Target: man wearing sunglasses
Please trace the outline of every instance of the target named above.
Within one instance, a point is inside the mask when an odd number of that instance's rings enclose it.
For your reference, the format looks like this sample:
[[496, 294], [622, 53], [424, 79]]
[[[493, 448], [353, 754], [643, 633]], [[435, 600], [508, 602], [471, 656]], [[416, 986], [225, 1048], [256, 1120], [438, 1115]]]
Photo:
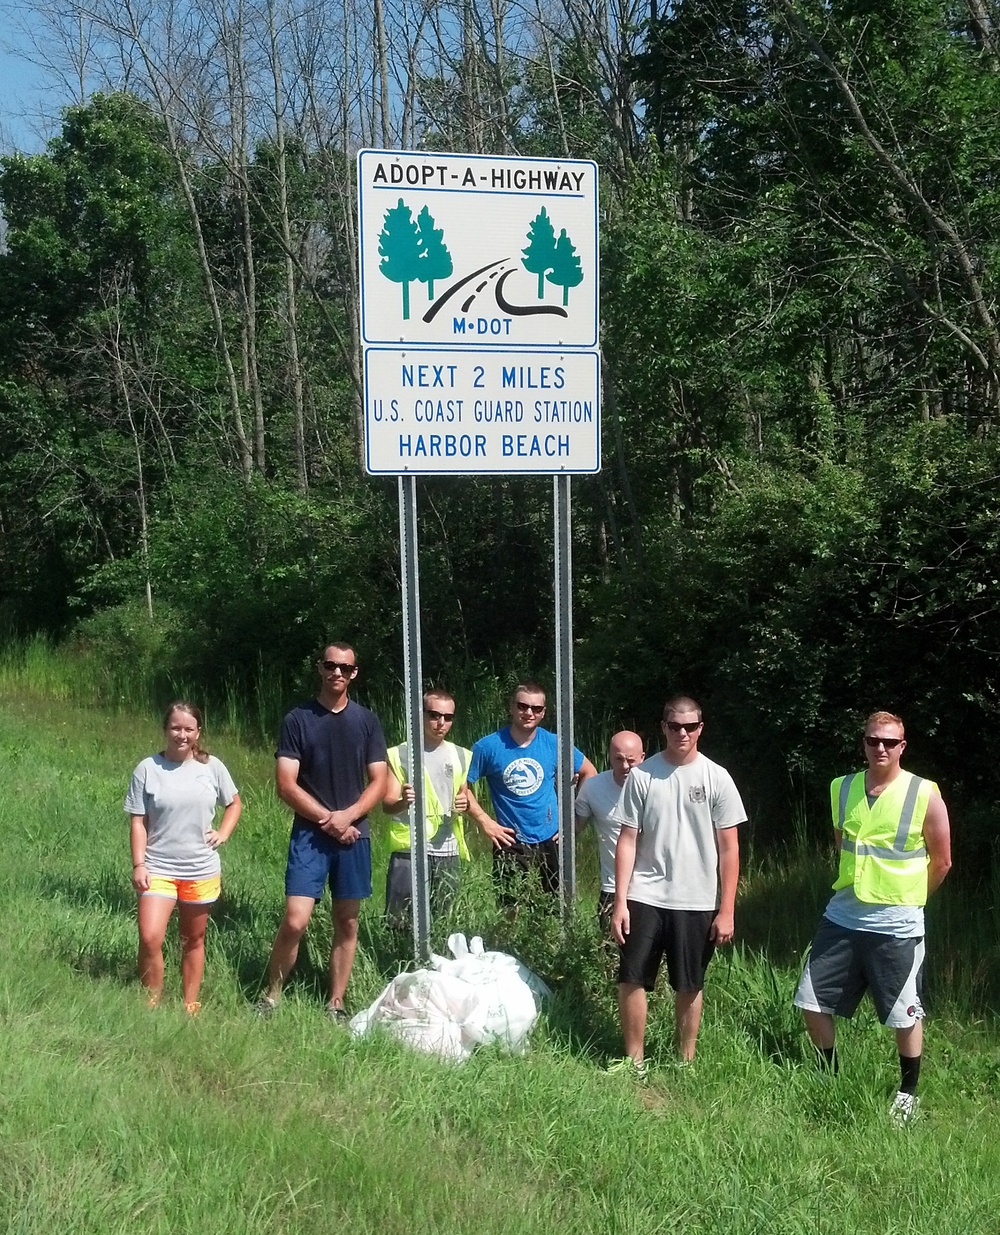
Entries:
[[[468, 807], [465, 783], [472, 752], [447, 740], [455, 715], [455, 699], [446, 691], [430, 690], [423, 695], [424, 774], [428, 864], [432, 904], [435, 913], [447, 913], [458, 885], [460, 860], [468, 861], [470, 855], [464, 836], [462, 815]], [[391, 928], [401, 930], [409, 927], [412, 901], [412, 870], [410, 828], [407, 811], [417, 798], [410, 779], [408, 746], [404, 743], [388, 750], [389, 773], [383, 805], [393, 819], [390, 826], [390, 855], [386, 881], [386, 920]]]
[[300, 941], [328, 882], [332, 896], [333, 934], [330, 961], [330, 996], [326, 1011], [333, 1021], [347, 1022], [343, 1001], [355, 956], [360, 902], [371, 895], [371, 853], [367, 813], [383, 800], [386, 777], [386, 746], [380, 721], [374, 713], [348, 698], [348, 690], [358, 671], [354, 649], [343, 642], [326, 645], [316, 664], [321, 686], [317, 697], [293, 709], [283, 720], [276, 756], [277, 794], [294, 812], [285, 879], [286, 909], [270, 954], [267, 990], [257, 1005], [258, 1014], [266, 1018], [276, 1009], [284, 983], [296, 962]]
[[742, 800], [728, 771], [698, 752], [703, 727], [701, 707], [690, 697], [678, 696], [665, 703], [661, 724], [665, 740], [664, 749], [630, 771], [614, 814], [622, 826], [615, 855], [615, 900], [611, 918], [612, 934], [621, 948], [617, 991], [626, 1058], [608, 1068], [645, 1078], [644, 1045], [648, 993], [654, 989], [661, 962], [666, 959], [669, 983], [675, 994], [675, 1044], [682, 1061], [693, 1060], [702, 1013], [705, 973], [716, 946], [732, 942], [739, 867], [738, 825], [747, 820]]
[[835, 1015], [851, 1018], [867, 988], [871, 994], [881, 1023], [894, 1029], [902, 1078], [889, 1112], [895, 1126], [904, 1126], [915, 1116], [919, 1100], [916, 1095], [922, 1052], [921, 980], [924, 955], [924, 903], [946, 876], [951, 865], [949, 815], [936, 784], [903, 770], [899, 764], [906, 745], [902, 719], [888, 712], [874, 712], [866, 722], [862, 744], [868, 768], [832, 781], [831, 806], [839, 868], [833, 895], [820, 922], [794, 1002], [803, 1012], [808, 1032], [825, 1066], [836, 1072]]
[[[470, 792], [467, 811], [493, 845], [494, 877], [502, 903], [512, 907], [517, 904], [516, 885], [532, 867], [538, 870], [544, 890], [557, 895], [559, 886], [557, 770], [558, 742], [555, 733], [540, 726], [546, 711], [546, 692], [534, 681], [524, 681], [515, 688], [509, 702], [510, 725], [475, 742], [468, 777], [470, 787], [484, 777], [488, 785], [497, 819], [490, 817]], [[597, 771], [591, 762], [574, 746], [574, 771], [578, 787]]]

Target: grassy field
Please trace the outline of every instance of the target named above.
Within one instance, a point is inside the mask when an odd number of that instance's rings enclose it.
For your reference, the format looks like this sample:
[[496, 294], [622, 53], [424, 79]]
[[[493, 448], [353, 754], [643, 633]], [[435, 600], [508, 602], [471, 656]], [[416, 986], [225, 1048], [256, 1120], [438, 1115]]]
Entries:
[[[123, 797], [131, 767], [160, 744], [157, 720], [87, 708], [56, 673], [46, 681], [0, 665], [0, 939], [0, 1227], [7, 1232], [399, 1232], [591, 1232], [602, 1235], [672, 1232], [966, 1235], [1000, 1228], [1000, 1138], [997, 1134], [1000, 1039], [988, 1015], [996, 987], [998, 935], [992, 889], [946, 888], [931, 915], [930, 1011], [921, 1121], [900, 1134], [885, 1118], [897, 1071], [890, 1038], [867, 1011], [841, 1033], [842, 1075], [817, 1074], [790, 1002], [797, 966], [830, 880], [820, 855], [798, 850], [780, 864], [751, 860], [737, 915], [740, 945], [711, 969], [698, 1061], [688, 1070], [671, 1065], [669, 998], [657, 994], [651, 1008], [652, 1083], [642, 1091], [601, 1072], [619, 1048], [613, 1000], [613, 959], [592, 925], [593, 891], [565, 936], [544, 912], [525, 913], [513, 927], [495, 915], [483, 854], [469, 873], [452, 923], [526, 959], [558, 992], [525, 1057], [484, 1052], [462, 1067], [439, 1064], [380, 1038], [357, 1042], [321, 1015], [329, 915], [317, 914], [303, 961], [277, 1017], [265, 1025], [251, 1015], [278, 917], [289, 817], [272, 792], [270, 754], [211, 733], [207, 744], [230, 766], [245, 801], [243, 822], [223, 852], [224, 896], [210, 928], [202, 1016], [190, 1021], [179, 1006], [176, 933], [168, 937], [167, 1001], [156, 1013], [146, 1009], [134, 976], [135, 931]], [[362, 918], [362, 942], [348, 999], [354, 1011], [368, 1003], [408, 957], [381, 929], [379, 890]], [[593, 853], [581, 861], [587, 891], [593, 889]], [[377, 852], [376, 889], [386, 858]]]

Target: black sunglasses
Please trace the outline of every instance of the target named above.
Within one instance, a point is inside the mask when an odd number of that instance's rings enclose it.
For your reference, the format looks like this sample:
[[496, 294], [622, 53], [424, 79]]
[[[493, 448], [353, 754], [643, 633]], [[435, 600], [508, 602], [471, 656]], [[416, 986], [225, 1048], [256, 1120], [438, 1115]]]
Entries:
[[690, 734], [696, 731], [700, 726], [702, 722], [687, 722], [665, 721], [664, 723], [670, 732], [678, 733], [682, 730]]
[[891, 750], [897, 747], [905, 739], [897, 738], [885, 738], [866, 735], [864, 738], [865, 745], [870, 748], [874, 749], [881, 745], [887, 750]]
[[433, 721], [437, 721], [442, 720], [448, 722], [454, 721], [455, 712], [446, 712], [435, 710], [425, 709], [425, 716]]
[[532, 712], [535, 715], [541, 715], [545, 710], [545, 704], [539, 705], [534, 705], [523, 701], [515, 700], [515, 706], [520, 710]]
[[321, 662], [323, 669], [330, 672], [338, 671], [344, 676], [350, 676], [357, 670], [357, 666], [353, 664], [331, 660], [325, 660]]

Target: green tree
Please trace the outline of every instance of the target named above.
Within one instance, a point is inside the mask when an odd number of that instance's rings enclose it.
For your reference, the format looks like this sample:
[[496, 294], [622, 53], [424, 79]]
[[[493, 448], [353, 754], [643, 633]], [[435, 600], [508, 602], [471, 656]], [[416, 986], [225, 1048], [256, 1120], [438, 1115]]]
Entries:
[[523, 251], [522, 263], [526, 270], [537, 275], [538, 300], [544, 299], [544, 281], [546, 273], [552, 269], [555, 259], [556, 242], [554, 228], [544, 206], [530, 224], [527, 236], [528, 245]]
[[548, 281], [563, 288], [562, 304], [567, 306], [569, 289], [578, 285], [584, 280], [580, 259], [565, 229], [561, 229], [559, 237], [556, 242], [551, 271], [546, 276]]
[[380, 271], [387, 278], [402, 285], [402, 320], [409, 320], [409, 282], [422, 278], [422, 268], [421, 264], [422, 248], [419, 230], [412, 218], [411, 211], [400, 198], [396, 207], [387, 210], [379, 240], [378, 252], [381, 256]]
[[432, 300], [434, 296], [434, 280], [449, 277], [453, 271], [453, 261], [449, 250], [443, 241], [443, 229], [436, 228], [428, 207], [424, 206], [418, 214], [417, 223], [418, 240], [421, 248], [419, 278], [428, 285], [428, 299]]

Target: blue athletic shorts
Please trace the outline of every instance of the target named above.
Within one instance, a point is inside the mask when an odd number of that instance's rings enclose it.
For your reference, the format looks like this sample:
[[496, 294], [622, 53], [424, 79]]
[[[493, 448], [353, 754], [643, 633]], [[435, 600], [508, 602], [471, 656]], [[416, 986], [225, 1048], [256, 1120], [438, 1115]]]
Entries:
[[318, 901], [322, 898], [325, 885], [329, 883], [332, 898], [336, 900], [365, 899], [372, 895], [371, 839], [363, 837], [351, 844], [341, 844], [312, 825], [293, 824], [286, 867], [285, 896], [306, 896]]

